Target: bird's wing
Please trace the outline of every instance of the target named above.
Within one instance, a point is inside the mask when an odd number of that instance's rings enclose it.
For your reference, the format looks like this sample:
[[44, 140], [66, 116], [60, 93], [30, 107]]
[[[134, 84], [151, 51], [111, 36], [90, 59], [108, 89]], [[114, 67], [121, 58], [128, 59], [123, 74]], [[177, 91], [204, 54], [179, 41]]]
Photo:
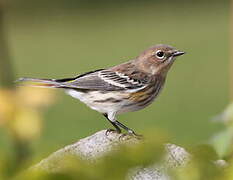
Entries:
[[135, 78], [131, 75], [124, 74], [120, 72], [110, 70], [106, 69], [108, 70], [99, 70], [91, 72], [86, 73], [78, 76], [76, 78], [55, 80], [57, 81], [55, 82], [59, 82], [61, 86], [59, 87], [68, 88], [82, 89], [95, 90], [104, 90], [109, 91], [133, 89], [143, 88], [147, 83], [148, 82], [144, 80], [146, 79], [141, 80], [135, 76]]

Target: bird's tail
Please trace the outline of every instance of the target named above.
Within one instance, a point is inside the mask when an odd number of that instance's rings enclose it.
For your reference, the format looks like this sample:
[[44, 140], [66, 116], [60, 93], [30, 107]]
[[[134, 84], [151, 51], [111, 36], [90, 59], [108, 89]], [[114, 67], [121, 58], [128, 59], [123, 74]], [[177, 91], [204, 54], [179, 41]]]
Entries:
[[60, 88], [62, 87], [61, 83], [57, 82], [55, 79], [45, 79], [29, 78], [21, 78], [16, 81], [16, 82], [20, 84], [18, 85], [27, 85], [36, 87], [40, 87], [55, 88]]

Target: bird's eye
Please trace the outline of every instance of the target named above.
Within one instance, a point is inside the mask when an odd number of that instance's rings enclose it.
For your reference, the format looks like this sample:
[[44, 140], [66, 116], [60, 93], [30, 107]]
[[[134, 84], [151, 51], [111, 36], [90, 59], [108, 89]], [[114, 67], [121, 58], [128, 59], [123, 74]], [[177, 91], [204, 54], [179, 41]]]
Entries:
[[165, 53], [163, 51], [159, 50], [156, 52], [156, 57], [159, 59], [163, 59], [165, 55]]

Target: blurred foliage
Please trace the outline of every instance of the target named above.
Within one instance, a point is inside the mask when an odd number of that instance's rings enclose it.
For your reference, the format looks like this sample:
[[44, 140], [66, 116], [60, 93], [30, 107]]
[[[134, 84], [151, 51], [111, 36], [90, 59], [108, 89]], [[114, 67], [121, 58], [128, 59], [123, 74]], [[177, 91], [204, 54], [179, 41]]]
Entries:
[[[26, 179], [72, 179], [95, 180], [109, 179], [110, 180], [117, 180], [124, 179], [129, 176], [133, 169], [147, 167], [155, 164], [159, 165], [164, 159], [164, 147], [165, 139], [157, 140], [154, 138], [141, 143], [119, 146], [118, 149], [95, 161], [89, 162], [75, 156], [65, 156], [61, 159], [50, 162], [52, 167], [60, 167], [55, 171], [49, 173], [45, 171], [35, 168], [27, 170], [14, 177], [17, 180]], [[205, 145], [201, 145], [191, 149], [192, 159], [184, 166], [179, 167], [175, 169], [169, 169], [166, 171], [175, 180], [205, 180], [209, 179], [218, 180], [223, 179], [227, 180], [233, 177], [230, 172], [231, 166], [224, 168], [217, 166], [214, 162], [219, 158], [212, 147]]]
[[[42, 116], [41, 118], [42, 109], [50, 104], [54, 101], [54, 93], [51, 93], [52, 90], [48, 89], [42, 89], [27, 87], [22, 86], [15, 89], [0, 89], [0, 128], [3, 129], [4, 128], [7, 134], [10, 138], [13, 148], [13, 153], [10, 158], [7, 162], [6, 157], [0, 155], [0, 159], [3, 158], [1, 162], [4, 163], [0, 165], [0, 172], [3, 171], [3, 174], [14, 174], [13, 172], [18, 170], [22, 168], [23, 164], [28, 160], [30, 160], [31, 151], [30, 147], [31, 143], [39, 137], [41, 133], [42, 123]], [[22, 166], [18, 167], [18, 164], [22, 164]], [[2, 170], [3, 167], [6, 171]], [[11, 154], [6, 154], [8, 156]]]
[[[130, 175], [129, 172], [136, 168], [144, 168], [155, 164], [159, 165], [164, 159], [164, 141], [155, 141], [153, 140], [140, 143], [133, 145], [125, 145], [118, 147], [118, 149], [95, 161], [89, 162], [75, 156], [65, 156], [58, 161], [54, 161], [52, 166], [59, 167], [56, 171], [50, 172], [34, 168], [24, 171], [18, 175], [16, 175], [14, 179], [18, 180], [25, 179], [72, 179], [95, 180], [109, 179], [110, 180], [117, 180], [124, 179]], [[227, 167], [221, 167], [213, 163], [219, 158], [212, 147], [205, 145], [201, 145], [191, 149], [192, 158], [186, 165], [173, 169], [167, 169], [166, 172], [175, 180], [210, 180], [229, 180], [233, 177], [231, 164], [229, 163]]]
[[224, 112], [214, 118], [215, 121], [219, 123], [221, 123], [225, 125], [225, 128], [221, 131], [217, 133], [211, 138], [210, 143], [211, 144], [213, 145], [216, 150], [218, 154], [221, 158], [228, 158], [233, 156], [233, 103], [232, 103], [228, 105], [224, 111]]
[[187, 165], [180, 168], [176, 169], [173, 171], [175, 179], [180, 180], [187, 180], [185, 179], [194, 180], [200, 180], [209, 179], [218, 180], [222, 179], [224, 170], [226, 169], [218, 167], [214, 162], [218, 159], [218, 157], [215, 151], [212, 147], [205, 145], [201, 145], [191, 149], [190, 153], [192, 154], [192, 159]]
[[54, 97], [54, 93], [51, 93], [52, 89], [42, 89], [27, 87], [19, 87], [17, 90], [3, 89], [0, 90], [0, 125], [8, 129], [11, 134], [16, 138], [21, 140], [30, 141], [35, 138], [40, 134], [41, 124], [41, 116], [39, 110], [43, 107], [48, 105], [53, 102]]

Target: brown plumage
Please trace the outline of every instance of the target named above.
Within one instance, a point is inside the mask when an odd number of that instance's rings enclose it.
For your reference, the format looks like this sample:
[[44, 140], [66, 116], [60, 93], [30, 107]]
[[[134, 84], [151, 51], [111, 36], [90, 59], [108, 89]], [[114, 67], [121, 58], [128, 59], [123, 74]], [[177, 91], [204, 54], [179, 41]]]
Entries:
[[173, 64], [176, 57], [184, 54], [185, 52], [179, 51], [172, 47], [167, 45], [156, 45], [146, 50], [133, 60], [110, 68], [97, 70], [82, 74], [74, 78], [58, 79], [44, 79], [22, 78], [18, 81], [27, 81], [32, 82], [34, 86], [60, 88], [65, 89], [66, 92], [73, 97], [78, 99], [83, 102], [91, 108], [105, 115], [109, 122], [116, 128], [117, 132], [121, 132], [121, 127], [129, 132], [127, 133], [135, 134], [134, 131], [123, 125], [123, 124], [116, 120], [116, 115], [122, 113], [139, 110], [144, 108], [153, 102], [153, 101], [160, 93], [164, 85], [167, 73]]

